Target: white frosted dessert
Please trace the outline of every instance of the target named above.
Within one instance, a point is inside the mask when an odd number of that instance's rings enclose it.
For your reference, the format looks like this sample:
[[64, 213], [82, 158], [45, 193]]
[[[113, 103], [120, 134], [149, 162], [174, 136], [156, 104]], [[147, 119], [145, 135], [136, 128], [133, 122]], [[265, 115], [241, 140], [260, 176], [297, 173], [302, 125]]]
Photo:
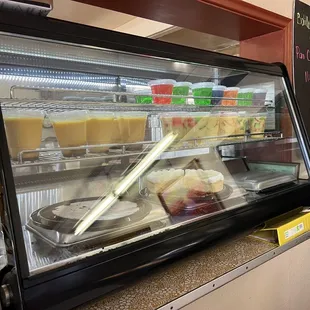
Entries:
[[[61, 205], [57, 207], [52, 211], [55, 216], [67, 219], [74, 220], [79, 220], [96, 205], [96, 201], [87, 201], [83, 202], [76, 202], [69, 205]], [[97, 220], [114, 220], [133, 215], [135, 213], [139, 210], [136, 203], [131, 202], [127, 201], [118, 201], [105, 213]]]
[[[171, 185], [173, 188], [179, 187], [178, 191], [186, 190], [185, 192], [196, 189], [202, 192], [209, 193], [215, 193], [219, 192], [223, 190], [224, 182], [224, 178], [223, 174], [219, 172], [214, 170], [190, 169], [182, 170], [184, 169], [172, 169], [168, 170], [161, 170], [155, 171], [151, 173], [147, 176], [147, 188], [152, 192], [156, 193], [160, 193], [165, 190]], [[172, 185], [177, 182], [177, 185], [173, 186]]]
[[210, 193], [215, 193], [219, 192], [223, 190], [224, 182], [224, 178], [223, 174], [217, 171], [213, 170], [208, 170], [196, 169], [198, 170], [190, 169], [186, 169], [185, 171], [184, 182], [185, 186], [189, 189], [198, 189], [199, 187], [199, 190], [207, 193], [212, 192]]
[[147, 183], [147, 187], [151, 192], [155, 193], [159, 193], [172, 183], [176, 181], [178, 179], [184, 176], [184, 170], [182, 169], [170, 169], [168, 170], [160, 170], [151, 172], [146, 178]]

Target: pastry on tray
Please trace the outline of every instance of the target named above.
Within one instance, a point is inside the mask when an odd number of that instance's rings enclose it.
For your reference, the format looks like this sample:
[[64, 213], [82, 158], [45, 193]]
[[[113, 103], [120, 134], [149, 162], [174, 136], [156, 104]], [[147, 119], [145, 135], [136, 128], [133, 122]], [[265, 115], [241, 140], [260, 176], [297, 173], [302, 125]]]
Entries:
[[222, 173], [213, 170], [191, 169], [187, 169], [179, 171], [161, 170], [156, 172], [152, 172], [147, 178], [147, 182], [148, 186], [153, 185], [149, 189], [157, 194], [163, 205], [171, 215], [183, 215], [206, 214], [214, 212], [219, 209], [216, 205], [218, 200], [216, 194], [224, 190], [224, 177]]
[[213, 170], [191, 169], [171, 169], [169, 170], [160, 170], [151, 172], [146, 178], [146, 185], [149, 190], [154, 193], [160, 193], [164, 190], [169, 186], [174, 184], [179, 180], [186, 191], [194, 189], [203, 193], [215, 193], [219, 192], [223, 190], [224, 181], [224, 177], [222, 173]]
[[158, 193], [165, 189], [168, 186], [174, 182], [181, 177], [183, 177], [185, 173], [183, 169], [170, 169], [168, 170], [160, 170], [151, 172], [146, 178], [146, 185], [149, 191], [154, 193]]

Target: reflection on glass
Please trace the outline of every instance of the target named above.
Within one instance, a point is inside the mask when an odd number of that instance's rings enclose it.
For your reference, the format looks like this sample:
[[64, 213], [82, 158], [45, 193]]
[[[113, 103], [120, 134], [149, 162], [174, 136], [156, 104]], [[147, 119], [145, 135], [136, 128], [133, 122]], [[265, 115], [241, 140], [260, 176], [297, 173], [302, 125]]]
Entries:
[[[294, 131], [283, 84], [280, 77], [201, 65], [176, 63], [169, 60], [93, 50], [91, 55], [98, 60], [98, 66], [105, 66], [109, 62], [109, 77], [99, 79], [115, 81], [107, 84], [93, 95], [90, 90], [54, 90], [51, 84], [48, 95], [57, 100], [40, 100], [17, 102], [8, 102], [4, 109], [18, 113], [17, 120], [11, 120], [4, 112], [5, 126], [22, 223], [29, 267], [32, 273], [37, 273], [133, 242], [207, 218], [234, 208], [241, 208], [258, 201], [277, 191], [279, 185], [292, 186], [301, 178], [308, 178], [298, 134]], [[25, 124], [30, 115], [37, 115], [35, 110], [40, 110], [38, 117]], [[139, 73], [139, 77], [130, 76], [130, 68]], [[37, 95], [47, 91], [35, 87]], [[106, 67], [102, 67], [98, 72], [105, 72]], [[68, 56], [61, 55], [64, 62]]]

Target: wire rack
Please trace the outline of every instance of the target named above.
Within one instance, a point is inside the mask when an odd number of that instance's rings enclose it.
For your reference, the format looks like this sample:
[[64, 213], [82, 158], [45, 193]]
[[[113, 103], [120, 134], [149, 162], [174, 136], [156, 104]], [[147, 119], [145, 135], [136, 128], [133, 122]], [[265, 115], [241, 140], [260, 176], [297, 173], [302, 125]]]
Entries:
[[[138, 159], [149, 152], [157, 142], [151, 141], [141, 142], [122, 144], [108, 144], [88, 145], [76, 147], [70, 147], [62, 148], [58, 147], [52, 148], [41, 148], [33, 150], [23, 150], [18, 155], [18, 160], [12, 162], [12, 167], [29, 167], [49, 165], [74, 163], [78, 162], [98, 165], [98, 159], [101, 165], [113, 165], [123, 158], [129, 157]], [[223, 136], [206, 137], [197, 139], [184, 140], [177, 142], [165, 152], [160, 155], [158, 159], [170, 159], [188, 156], [195, 156], [209, 153], [209, 148], [213, 148], [227, 145], [249, 143], [268, 142], [283, 139], [283, 134], [279, 131], [265, 132], [252, 134]], [[64, 151], [70, 151], [73, 153], [77, 151], [85, 151], [85, 155], [65, 157], [62, 152]], [[104, 153], [95, 153], [88, 150], [99, 149], [106, 148], [108, 151]], [[24, 159], [29, 158], [28, 154], [39, 153], [38, 158], [34, 160]]]
[[[109, 89], [105, 90], [94, 90], [63, 88], [37, 87], [33, 87], [14, 85], [10, 87], [10, 96], [11, 100], [3, 100], [1, 103], [2, 107], [12, 108], [42, 109], [48, 112], [76, 109], [87, 109], [94, 110], [98, 109], [117, 110], [121, 109], [156, 111], [176, 111], [181, 110], [190, 111], [194, 111], [198, 110], [207, 111], [215, 109], [234, 110], [250, 110], [255, 111], [273, 108], [274, 104], [273, 100], [264, 100], [264, 103], [260, 100], [243, 98], [218, 97], [196, 96], [190, 95], [186, 96], [180, 95], [151, 94], [147, 92], [143, 93], [145, 87], [139, 86], [139, 92], [129, 91], [117, 91]], [[20, 99], [16, 98], [16, 90], [54, 93], [58, 95], [58, 93], [71, 95], [68, 99], [58, 100], [24, 99]], [[182, 105], [129, 104], [135, 102], [135, 96], [148, 96], [153, 98], [170, 98], [183, 99], [186, 104]], [[223, 106], [213, 105], [200, 106], [193, 104], [195, 99], [217, 100], [224, 100], [227, 102], [232, 102], [232, 105]], [[243, 105], [248, 103], [252, 101], [252, 106]], [[71, 100], [73, 92], [76, 98]], [[89, 96], [86, 101], [85, 95]], [[121, 104], [116, 104], [116, 102], [121, 102]], [[190, 100], [192, 104], [188, 104]]]

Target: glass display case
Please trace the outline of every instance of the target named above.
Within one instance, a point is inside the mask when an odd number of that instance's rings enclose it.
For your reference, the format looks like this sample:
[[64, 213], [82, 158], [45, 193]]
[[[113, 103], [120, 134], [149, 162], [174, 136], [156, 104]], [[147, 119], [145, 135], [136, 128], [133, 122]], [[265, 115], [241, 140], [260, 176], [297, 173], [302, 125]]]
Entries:
[[113, 290], [154, 266], [207, 245], [216, 240], [252, 229], [270, 217], [289, 211], [305, 202], [309, 188], [308, 174], [310, 166], [308, 141], [284, 66], [266, 64], [59, 21], [35, 18], [15, 21], [15, 34], [5, 32], [12, 21], [6, 16], [1, 16], [0, 33], [1, 159], [3, 198], [2, 218], [9, 268], [4, 283], [9, 283], [13, 293], [11, 303], [23, 302], [28, 309], [64, 309]]

